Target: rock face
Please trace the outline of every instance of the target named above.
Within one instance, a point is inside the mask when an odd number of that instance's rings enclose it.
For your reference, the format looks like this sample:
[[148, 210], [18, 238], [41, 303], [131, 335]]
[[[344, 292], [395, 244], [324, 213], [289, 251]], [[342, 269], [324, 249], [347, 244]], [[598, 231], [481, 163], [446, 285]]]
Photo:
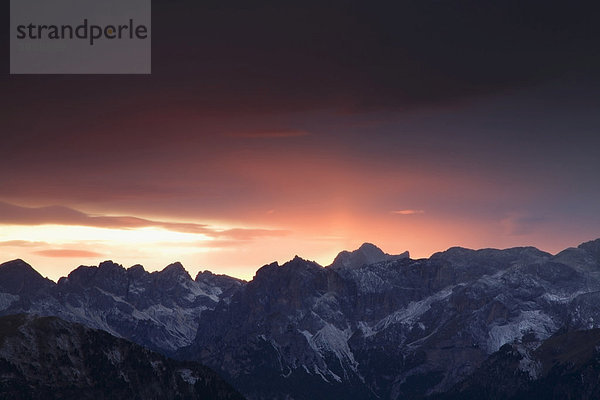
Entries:
[[600, 328], [590, 330], [559, 333], [544, 341], [537, 347], [526, 341], [515, 344], [506, 344], [497, 352], [491, 355], [473, 374], [444, 394], [433, 396], [430, 400], [497, 399], [509, 400], [566, 399], [590, 400], [600, 398]]
[[214, 275], [208, 272], [199, 275], [194, 281], [179, 263], [172, 264], [159, 272], [147, 273], [140, 264], [127, 269], [110, 261], [103, 262], [97, 267], [82, 266], [73, 271], [65, 278], [61, 278], [57, 284], [45, 279], [22, 260], [16, 260], [0, 265], [0, 284], [3, 292], [0, 296], [0, 314], [5, 315], [23, 312], [57, 316], [66, 320], [78, 322], [90, 327], [104, 330], [116, 336], [123, 337], [150, 348], [168, 354], [192, 342], [198, 328], [199, 317], [203, 311], [214, 308], [220, 300], [226, 301], [244, 282], [230, 277]]
[[[81, 267], [55, 285], [42, 279], [27, 292], [20, 290], [5, 291], [0, 299], [5, 313], [22, 311], [56, 315], [102, 329], [182, 359], [198, 361], [214, 369], [250, 399], [419, 399], [447, 391], [470, 376], [506, 344], [528, 343], [528, 350], [534, 350], [558, 331], [600, 329], [600, 239], [552, 255], [531, 247], [473, 250], [455, 247], [426, 259], [412, 260], [407, 255], [391, 256], [368, 244], [353, 252], [342, 252], [331, 266], [325, 267], [298, 257], [282, 265], [275, 263], [260, 268], [251, 282], [243, 282], [205, 272], [192, 279], [177, 263], [160, 272], [149, 274], [141, 267], [123, 268], [110, 262], [94, 267]], [[0, 268], [1, 279], [6, 264]]]
[[[312, 262], [297, 258], [283, 265], [273, 264], [260, 268], [254, 279], [233, 295], [229, 303], [220, 303], [214, 310], [203, 313], [195, 343], [179, 352], [180, 356], [199, 360], [218, 371], [251, 399], [323, 399], [341, 397], [351, 399], [415, 399], [446, 390], [469, 375], [491, 355], [505, 345], [531, 336], [538, 344], [566, 325], [582, 330], [599, 326], [600, 260], [594, 243], [589, 243], [554, 256], [529, 247], [500, 250], [486, 249], [476, 251], [455, 247], [422, 260], [412, 260], [406, 257], [391, 258], [370, 264], [348, 261], [353, 253], [343, 253], [331, 267], [323, 268]], [[256, 382], [268, 382], [257, 387]]]
[[116, 338], [105, 332], [92, 329], [53, 317], [30, 317], [22, 314], [0, 317], [0, 398], [18, 400], [57, 399], [205, 399], [242, 400], [242, 396], [210, 370], [196, 363], [174, 361], [125, 340]]
[[46, 290], [55, 284], [51, 281], [44, 278], [28, 264], [22, 260], [18, 259], [0, 265], [0, 293], [16, 296], [21, 295], [25, 297], [34, 295], [38, 292]]
[[351, 252], [345, 251], [340, 252], [329, 267], [335, 269], [349, 268], [350, 269], [385, 261], [397, 260], [398, 259], [409, 258], [409, 251], [405, 252], [399, 255], [389, 255], [371, 243], [364, 243], [356, 250]]

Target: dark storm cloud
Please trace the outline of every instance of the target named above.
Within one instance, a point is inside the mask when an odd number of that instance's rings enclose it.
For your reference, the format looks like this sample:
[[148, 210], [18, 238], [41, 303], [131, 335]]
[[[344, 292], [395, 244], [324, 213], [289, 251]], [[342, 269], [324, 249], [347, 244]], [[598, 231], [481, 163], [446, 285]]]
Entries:
[[[158, 0], [153, 2], [153, 74], [149, 76], [5, 76], [0, 79], [3, 153], [13, 163], [17, 155], [26, 164], [44, 148], [44, 154], [57, 153], [52, 165], [68, 162], [64, 158], [106, 153], [107, 160], [121, 149], [135, 149], [134, 157], [143, 156], [144, 149], [187, 141], [200, 135], [205, 139], [222, 133], [218, 127], [237, 120], [243, 125], [248, 118], [274, 119], [280, 113], [322, 110], [344, 113], [384, 110], [400, 110], [449, 104], [478, 95], [488, 95], [570, 76], [591, 79], [598, 77], [600, 69], [599, 29], [593, 10], [585, 2], [567, 3], [528, 1], [403, 1], [374, 3], [361, 1], [299, 2], [248, 1], [212, 2]], [[241, 136], [266, 135], [270, 132], [303, 132], [299, 127], [273, 127], [263, 121], [262, 127], [253, 127]], [[178, 120], [194, 121], [195, 130], [171, 125]], [[4, 40], [2, 50], [8, 55], [8, 40]], [[153, 125], [162, 127], [162, 132], [152, 131]]]
[[[157, 4], [154, 34], [157, 49], [155, 71], [169, 74], [176, 69], [198, 93], [207, 93], [215, 105], [222, 102], [252, 109], [256, 107], [297, 108], [332, 106], [351, 110], [376, 107], [405, 107], [442, 102], [475, 94], [484, 94], [539, 82], [573, 71], [591, 73], [598, 64], [597, 40], [599, 31], [592, 10], [583, 3], [572, 4], [551, 2], [519, 1], [420, 1], [386, 2], [342, 1], [324, 2], [232, 2], [211, 4], [181, 1]], [[172, 61], [185, 58], [185, 62], [178, 65]]]
[[99, 102], [110, 112], [110, 104], [121, 105], [133, 97], [137, 105], [155, 107], [192, 103], [207, 112], [268, 112], [330, 107], [352, 111], [384, 107], [401, 108], [445, 102], [478, 94], [486, 94], [560, 77], [566, 73], [597, 75], [599, 56], [597, 42], [599, 30], [591, 2], [491, 1], [420, 1], [373, 2], [357, 1], [304, 2], [241, 1], [225, 2], [172, 1], [153, 1], [153, 75], [149, 77], [57, 77], [53, 78], [13, 77], [8, 84], [13, 94], [22, 90], [25, 101], [69, 103], [74, 111]]

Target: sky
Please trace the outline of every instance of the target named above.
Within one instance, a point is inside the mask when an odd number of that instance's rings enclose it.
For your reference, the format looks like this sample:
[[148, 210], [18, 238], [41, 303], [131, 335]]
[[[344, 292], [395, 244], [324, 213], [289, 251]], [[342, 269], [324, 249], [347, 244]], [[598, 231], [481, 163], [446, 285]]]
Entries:
[[[154, 271], [180, 260], [192, 275], [205, 269], [249, 280], [261, 265], [300, 256], [328, 266], [338, 252], [370, 241], [390, 254], [409, 250], [413, 258], [425, 257], [453, 246], [502, 248], [531, 245], [553, 253], [600, 236], [600, 30], [592, 5], [533, 1], [399, 1], [382, 5], [362, 1], [299, 2], [154, 0], [152, 7], [152, 75], [9, 75], [6, 56], [0, 78], [0, 262], [20, 257], [54, 281], [80, 265], [96, 265], [107, 258], [126, 266], [141, 264]], [[8, 30], [3, 28], [1, 51], [8, 55]]]

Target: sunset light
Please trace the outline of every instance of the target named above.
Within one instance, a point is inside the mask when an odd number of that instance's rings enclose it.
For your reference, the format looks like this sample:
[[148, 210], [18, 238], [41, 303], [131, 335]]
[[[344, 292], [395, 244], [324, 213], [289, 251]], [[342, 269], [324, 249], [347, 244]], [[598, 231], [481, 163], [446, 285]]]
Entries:
[[301, 1], [105, 0], [10, 0], [3, 3], [5, 20], [0, 83], [0, 399], [367, 400], [600, 399], [600, 29], [598, 3], [508, 0], [371, 2], [362, 0]]

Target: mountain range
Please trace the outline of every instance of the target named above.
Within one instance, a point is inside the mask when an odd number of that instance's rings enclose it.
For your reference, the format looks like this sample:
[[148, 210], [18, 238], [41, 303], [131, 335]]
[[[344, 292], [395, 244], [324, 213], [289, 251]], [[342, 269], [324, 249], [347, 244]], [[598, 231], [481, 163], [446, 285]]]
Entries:
[[[375, 399], [472, 398], [473, 393], [487, 393], [489, 398], [519, 398], [556, 384], [567, 388], [576, 381], [590, 382], [579, 398], [590, 398], [600, 389], [593, 379], [600, 370], [595, 346], [589, 347], [600, 321], [600, 238], [554, 255], [530, 247], [472, 250], [456, 247], [424, 259], [411, 259], [408, 253], [389, 255], [369, 243], [352, 252], [341, 252], [329, 267], [297, 257], [282, 265], [275, 263], [261, 267], [250, 282], [204, 271], [193, 280], [178, 262], [151, 274], [138, 265], [127, 269], [108, 260], [95, 267], [81, 266], [56, 283], [43, 278], [23, 260], [15, 260], [0, 265], [0, 315], [23, 313], [56, 317], [104, 331], [179, 360], [200, 363], [214, 370], [249, 399]], [[517, 391], [505, 393], [503, 387], [513, 384], [518, 377]], [[570, 345], [584, 350], [570, 354]]]

